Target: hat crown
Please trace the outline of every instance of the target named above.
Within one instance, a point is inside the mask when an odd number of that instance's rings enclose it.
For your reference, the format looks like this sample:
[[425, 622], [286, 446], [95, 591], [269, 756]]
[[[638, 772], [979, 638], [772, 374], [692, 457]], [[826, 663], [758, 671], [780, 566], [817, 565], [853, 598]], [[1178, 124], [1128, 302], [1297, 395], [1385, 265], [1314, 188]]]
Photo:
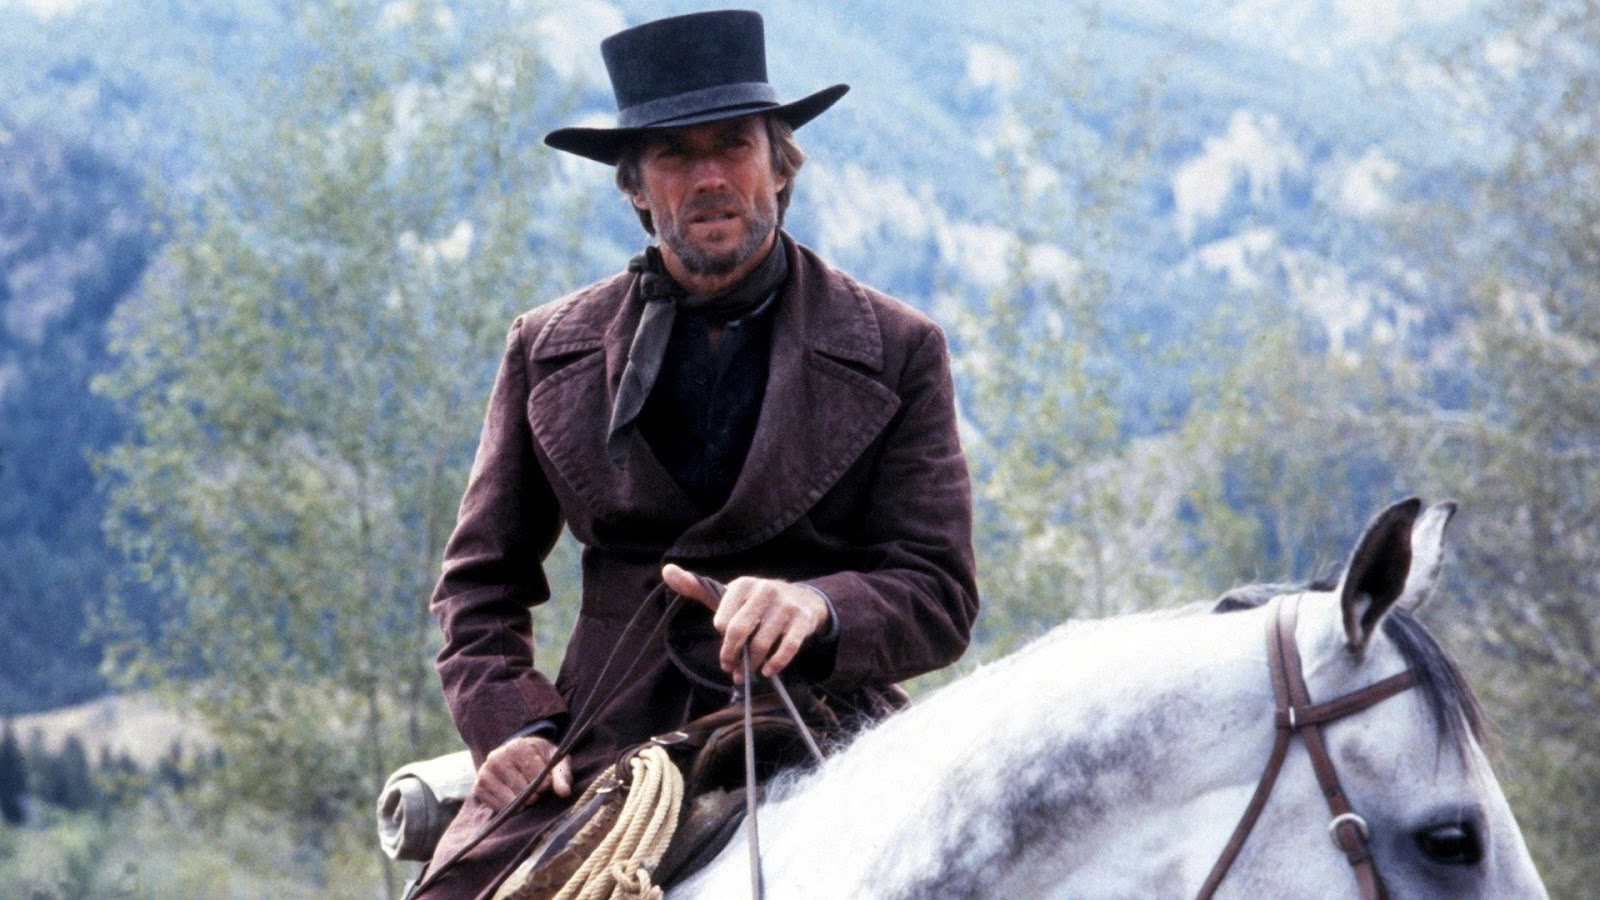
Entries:
[[652, 21], [617, 33], [603, 40], [601, 49], [619, 111], [625, 118], [628, 111], [662, 99], [736, 85], [767, 84], [767, 75], [763, 20], [757, 12], [730, 10], [688, 14]]
[[554, 130], [544, 138], [549, 146], [613, 166], [619, 161], [627, 144], [642, 134], [657, 130], [700, 125], [758, 113], [769, 114], [797, 129], [824, 111], [849, 90], [847, 85], [837, 84], [788, 103], [782, 103], [768, 81], [763, 20], [754, 11], [726, 10], [683, 15], [657, 20], [618, 32], [602, 41], [601, 49], [617, 103], [617, 127], [570, 127]]

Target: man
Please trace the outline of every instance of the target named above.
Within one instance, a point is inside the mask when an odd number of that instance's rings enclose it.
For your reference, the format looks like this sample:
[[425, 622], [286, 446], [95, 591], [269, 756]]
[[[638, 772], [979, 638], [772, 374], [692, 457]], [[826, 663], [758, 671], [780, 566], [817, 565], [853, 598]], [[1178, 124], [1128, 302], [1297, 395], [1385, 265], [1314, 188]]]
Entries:
[[[620, 274], [523, 315], [513, 324], [434, 605], [447, 641], [437, 662], [452, 715], [480, 770], [473, 795], [441, 841], [432, 865], [436, 870], [543, 770], [576, 710], [597, 690], [621, 690], [525, 808], [445, 871], [432, 871], [422, 897], [474, 897], [622, 749], [728, 704], [729, 693], [677, 666], [630, 623], [660, 584], [702, 604], [700, 655], [734, 676], [746, 645], [754, 668], [808, 680], [845, 712], [882, 715], [898, 681], [951, 663], [964, 651], [977, 608], [971, 541], [970, 487], [956, 431], [952, 385], [942, 334], [920, 314], [832, 269], [780, 229], [803, 157], [791, 134], [844, 95], [843, 84], [782, 105], [767, 82], [761, 17], [751, 12], [714, 12], [663, 19], [621, 32], [601, 44], [619, 108], [619, 128], [560, 128], [545, 139], [551, 146], [617, 167], [617, 182], [657, 242]], [[554, 683], [536, 668], [529, 610], [550, 594], [541, 566], [564, 521], [584, 547], [582, 611]], [[609, 659], [640, 663], [624, 684], [597, 684]], [[696, 575], [728, 583], [719, 603]]]

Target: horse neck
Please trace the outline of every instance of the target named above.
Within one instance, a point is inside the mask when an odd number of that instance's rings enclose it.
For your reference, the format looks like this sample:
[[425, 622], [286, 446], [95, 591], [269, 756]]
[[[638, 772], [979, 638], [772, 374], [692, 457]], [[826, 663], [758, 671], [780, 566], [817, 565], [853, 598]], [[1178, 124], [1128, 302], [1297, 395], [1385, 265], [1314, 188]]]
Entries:
[[[1260, 728], [1269, 744], [1271, 727], [1260, 711], [1271, 702], [1260, 641], [1245, 641], [1239, 632], [1248, 618], [1251, 636], [1260, 635], [1257, 616], [1153, 618], [1074, 626], [1052, 633], [1021, 652], [956, 683], [863, 737], [818, 773], [790, 787], [764, 816], [763, 825], [786, 849], [763, 847], [774, 867], [789, 864], [839, 877], [839, 883], [813, 896], [991, 896], [999, 871], [1019, 880], [1014, 895], [1043, 896], [1059, 888], [1063, 873], [1087, 871], [1106, 833], [1137, 828], [1132, 818], [1150, 813], [1154, 796], [1199, 795], [1241, 778], [1237, 754], [1216, 752], [1223, 737]], [[893, 846], [894, 851], [851, 871], [839, 861], [864, 854], [835, 855], [824, 865], [821, 847]]]

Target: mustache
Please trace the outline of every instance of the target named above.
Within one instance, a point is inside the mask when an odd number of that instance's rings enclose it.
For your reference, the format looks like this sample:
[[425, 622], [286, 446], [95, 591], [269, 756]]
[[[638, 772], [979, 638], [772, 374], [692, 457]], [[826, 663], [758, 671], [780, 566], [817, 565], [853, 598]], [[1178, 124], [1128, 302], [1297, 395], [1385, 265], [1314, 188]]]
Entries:
[[731, 211], [741, 216], [748, 216], [750, 209], [737, 195], [730, 191], [724, 191], [713, 194], [698, 195], [686, 203], [680, 214], [682, 219], [691, 220], [695, 215]]

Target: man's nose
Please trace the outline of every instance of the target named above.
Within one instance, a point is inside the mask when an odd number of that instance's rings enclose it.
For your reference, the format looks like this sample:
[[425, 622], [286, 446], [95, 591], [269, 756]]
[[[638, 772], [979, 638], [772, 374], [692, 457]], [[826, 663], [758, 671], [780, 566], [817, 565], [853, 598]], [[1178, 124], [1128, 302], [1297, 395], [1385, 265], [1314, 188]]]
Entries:
[[726, 167], [723, 160], [712, 154], [696, 159], [691, 169], [693, 189], [700, 192], [724, 189], [728, 182]]

